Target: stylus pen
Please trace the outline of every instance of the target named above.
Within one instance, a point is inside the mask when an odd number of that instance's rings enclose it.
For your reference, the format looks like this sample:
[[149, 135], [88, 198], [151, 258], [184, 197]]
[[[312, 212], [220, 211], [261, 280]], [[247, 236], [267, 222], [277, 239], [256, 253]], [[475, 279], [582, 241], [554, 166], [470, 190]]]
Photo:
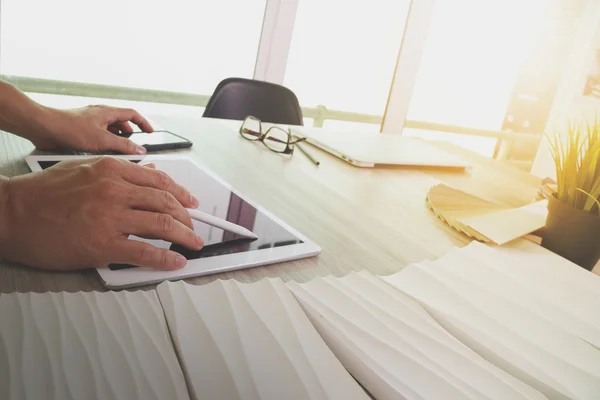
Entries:
[[192, 219], [196, 220], [221, 229], [227, 231], [234, 233], [238, 235], [254, 239], [258, 238], [258, 236], [249, 230], [241, 226], [211, 215], [195, 209], [187, 209]]
[[294, 145], [302, 152], [317, 166], [321, 165], [319, 164], [321, 163], [317, 160], [308, 152], [302, 147], [298, 144]]

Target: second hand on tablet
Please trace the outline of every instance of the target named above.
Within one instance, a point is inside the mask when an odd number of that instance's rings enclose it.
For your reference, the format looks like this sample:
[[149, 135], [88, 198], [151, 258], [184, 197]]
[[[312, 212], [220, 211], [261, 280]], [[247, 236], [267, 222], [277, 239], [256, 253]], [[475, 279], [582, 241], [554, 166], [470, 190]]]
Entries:
[[195, 209], [187, 209], [192, 219], [196, 220], [221, 229], [227, 231], [249, 238], [256, 239], [259, 237], [249, 230], [241, 226], [211, 215]]

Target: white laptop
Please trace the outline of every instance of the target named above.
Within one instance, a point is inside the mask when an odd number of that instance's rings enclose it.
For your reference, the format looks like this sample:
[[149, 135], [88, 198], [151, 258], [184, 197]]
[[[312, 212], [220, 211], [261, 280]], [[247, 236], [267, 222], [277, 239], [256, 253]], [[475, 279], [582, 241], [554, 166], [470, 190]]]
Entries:
[[[169, 248], [182, 254], [189, 260], [184, 269], [173, 271], [160, 271], [120, 264], [113, 264], [106, 268], [99, 268], [98, 272], [105, 285], [110, 288], [120, 288], [160, 282], [166, 280], [174, 280], [270, 264], [314, 256], [320, 253], [320, 248], [307, 238], [255, 203], [248, 199], [194, 159], [181, 155], [172, 155], [118, 156], [135, 162], [154, 163], [157, 169], [162, 170], [180, 184], [188, 188], [200, 201], [200, 210], [242, 226], [252, 231], [259, 237], [255, 240], [249, 240], [197, 221], [193, 221], [195, 232], [204, 238], [205, 246], [201, 251], [192, 251], [166, 241], [144, 239], [130, 235], [129, 240], [141, 240], [162, 248]], [[85, 158], [90, 156], [72, 156], [45, 155], [41, 156], [28, 156], [26, 160], [32, 171], [41, 171], [63, 160], [78, 158]]]
[[464, 160], [439, 149], [423, 140], [396, 134], [348, 132], [330, 131], [320, 128], [291, 127], [292, 133], [300, 137], [307, 137], [307, 142], [357, 167], [374, 167], [378, 165], [392, 165], [422, 167], [455, 168], [465, 169], [472, 166]]

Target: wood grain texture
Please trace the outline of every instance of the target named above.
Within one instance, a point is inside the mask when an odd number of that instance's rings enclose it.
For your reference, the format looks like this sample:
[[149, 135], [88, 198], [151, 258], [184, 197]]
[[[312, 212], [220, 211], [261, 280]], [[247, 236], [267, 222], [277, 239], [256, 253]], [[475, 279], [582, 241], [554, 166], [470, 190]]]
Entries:
[[[337, 276], [365, 269], [376, 274], [389, 274], [397, 272], [410, 263], [440, 256], [455, 246], [465, 246], [471, 239], [448, 227], [427, 209], [425, 198], [429, 189], [436, 184], [444, 183], [499, 204], [516, 207], [531, 202], [539, 186], [540, 179], [510, 166], [491, 160], [450, 144], [438, 143], [433, 144], [473, 163], [473, 169], [467, 172], [395, 167], [371, 169], [356, 168], [318, 149], [309, 148], [322, 164], [317, 168], [299, 152], [290, 158], [273, 153], [259, 143], [252, 143], [240, 137], [235, 128], [240, 122], [182, 118], [155, 118], [163, 127], [194, 141], [194, 148], [180, 152], [191, 154], [243, 193], [319, 244], [324, 249], [320, 257], [192, 279], [188, 280], [195, 283], [204, 283], [219, 279], [233, 278], [243, 282], [253, 282], [265, 277], [280, 277], [286, 281], [291, 279], [303, 282], [318, 276], [332, 275]], [[62, 290], [102, 290], [101, 283], [94, 271], [67, 273], [42, 272], [4, 262], [0, 266], [0, 292]], [[0, 172], [12, 176], [29, 172], [23, 159], [34, 147], [25, 140], [0, 132]]]
[[155, 292], [117, 292], [101, 293], [24, 293], [4, 294], [0, 296], [0, 389], [2, 399], [26, 400], [49, 399], [189, 399], [184, 377], [171, 342], [162, 310]]

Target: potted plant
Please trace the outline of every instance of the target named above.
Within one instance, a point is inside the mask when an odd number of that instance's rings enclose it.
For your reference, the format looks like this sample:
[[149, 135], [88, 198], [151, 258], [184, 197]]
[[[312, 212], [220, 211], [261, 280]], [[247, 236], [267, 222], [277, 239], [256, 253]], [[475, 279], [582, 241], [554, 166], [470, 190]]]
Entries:
[[566, 129], [567, 136], [555, 135], [554, 140], [550, 140], [552, 154], [555, 162], [557, 178], [557, 192], [549, 197], [548, 214], [542, 237], [542, 246], [589, 270], [593, 268], [600, 258], [600, 125], [597, 118], [592, 123], [584, 122], [570, 123]]

